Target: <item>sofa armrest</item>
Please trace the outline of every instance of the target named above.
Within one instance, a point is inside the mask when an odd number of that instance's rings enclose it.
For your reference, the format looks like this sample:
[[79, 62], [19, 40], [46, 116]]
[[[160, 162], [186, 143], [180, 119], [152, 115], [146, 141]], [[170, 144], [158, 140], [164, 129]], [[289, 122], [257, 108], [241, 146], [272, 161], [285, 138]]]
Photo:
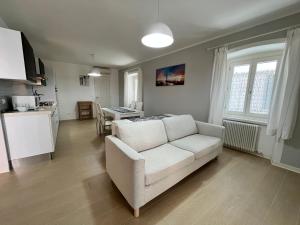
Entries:
[[224, 141], [225, 131], [225, 127], [223, 126], [216, 125], [208, 123], [197, 121], [196, 120], [196, 124], [198, 129], [199, 134], [221, 138], [223, 142]]
[[113, 136], [107, 136], [105, 139], [106, 165], [107, 172], [115, 184], [131, 206], [136, 209], [144, 204], [145, 173], [145, 161], [144, 157], [119, 139]]

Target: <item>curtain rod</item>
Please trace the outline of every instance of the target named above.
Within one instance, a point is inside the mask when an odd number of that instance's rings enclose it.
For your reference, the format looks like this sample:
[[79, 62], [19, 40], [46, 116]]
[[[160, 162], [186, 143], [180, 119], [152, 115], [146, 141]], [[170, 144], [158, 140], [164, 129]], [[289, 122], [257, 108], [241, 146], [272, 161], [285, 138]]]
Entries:
[[294, 25], [279, 29], [265, 33], [257, 35], [242, 39], [230, 42], [228, 42], [224, 44], [218, 45], [213, 47], [207, 48], [207, 51], [210, 51], [216, 49], [220, 47], [222, 47], [230, 45], [241, 42], [253, 39], [260, 37], [266, 36], [272, 34], [287, 30], [296, 28], [300, 27], [300, 24], [295, 24], [297, 25]]

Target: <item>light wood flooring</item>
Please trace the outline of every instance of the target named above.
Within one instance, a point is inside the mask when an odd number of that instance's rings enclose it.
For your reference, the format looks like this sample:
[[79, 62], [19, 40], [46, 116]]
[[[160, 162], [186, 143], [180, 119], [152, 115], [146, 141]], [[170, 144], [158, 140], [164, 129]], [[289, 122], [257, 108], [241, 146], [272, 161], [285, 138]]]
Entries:
[[144, 225], [268, 225], [300, 225], [300, 175], [272, 166], [269, 161], [258, 157], [230, 150], [224, 150], [220, 157], [197, 171], [140, 209], [140, 218], [133, 218], [131, 209], [105, 173], [104, 138], [96, 136], [94, 121], [70, 121], [61, 123], [58, 136], [55, 157], [53, 161], [48, 160], [47, 156], [34, 158], [21, 162], [15, 162], [15, 172], [0, 175], [0, 225], [88, 225], [92, 224], [121, 225], [139, 224]]

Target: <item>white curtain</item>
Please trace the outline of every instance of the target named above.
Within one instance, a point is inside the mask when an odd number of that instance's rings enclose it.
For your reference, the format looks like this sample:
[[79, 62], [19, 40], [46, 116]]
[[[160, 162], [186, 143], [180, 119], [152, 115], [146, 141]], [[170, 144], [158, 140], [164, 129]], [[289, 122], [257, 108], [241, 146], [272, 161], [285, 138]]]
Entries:
[[291, 138], [294, 130], [298, 112], [300, 81], [300, 28], [288, 31], [287, 35], [287, 39], [286, 48], [282, 60], [272, 101], [270, 112], [269, 120], [267, 128], [267, 135], [276, 135], [278, 139], [286, 140]]
[[[133, 101], [142, 102], [142, 79], [143, 81], [142, 75], [142, 71], [140, 68], [136, 68], [128, 71], [125, 71], [124, 76], [124, 106], [129, 107], [130, 103], [131, 105]], [[131, 83], [130, 76], [135, 76], [136, 74], [137, 85]]]
[[215, 50], [213, 69], [210, 96], [210, 102], [209, 119], [209, 123], [217, 124], [218, 125], [222, 125], [223, 116], [224, 108], [224, 104], [226, 92], [227, 82], [227, 47], [223, 47]]
[[125, 71], [124, 74], [124, 106], [127, 107], [128, 107], [130, 103], [128, 103], [128, 71]]

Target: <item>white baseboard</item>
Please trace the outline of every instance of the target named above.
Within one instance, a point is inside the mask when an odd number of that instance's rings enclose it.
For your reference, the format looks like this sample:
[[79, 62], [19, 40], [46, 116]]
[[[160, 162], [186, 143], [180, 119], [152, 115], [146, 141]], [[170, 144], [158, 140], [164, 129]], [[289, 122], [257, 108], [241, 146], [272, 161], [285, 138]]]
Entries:
[[295, 167], [285, 164], [281, 163], [271, 162], [272, 165], [288, 170], [293, 172], [298, 173], [300, 174], [300, 168]]

